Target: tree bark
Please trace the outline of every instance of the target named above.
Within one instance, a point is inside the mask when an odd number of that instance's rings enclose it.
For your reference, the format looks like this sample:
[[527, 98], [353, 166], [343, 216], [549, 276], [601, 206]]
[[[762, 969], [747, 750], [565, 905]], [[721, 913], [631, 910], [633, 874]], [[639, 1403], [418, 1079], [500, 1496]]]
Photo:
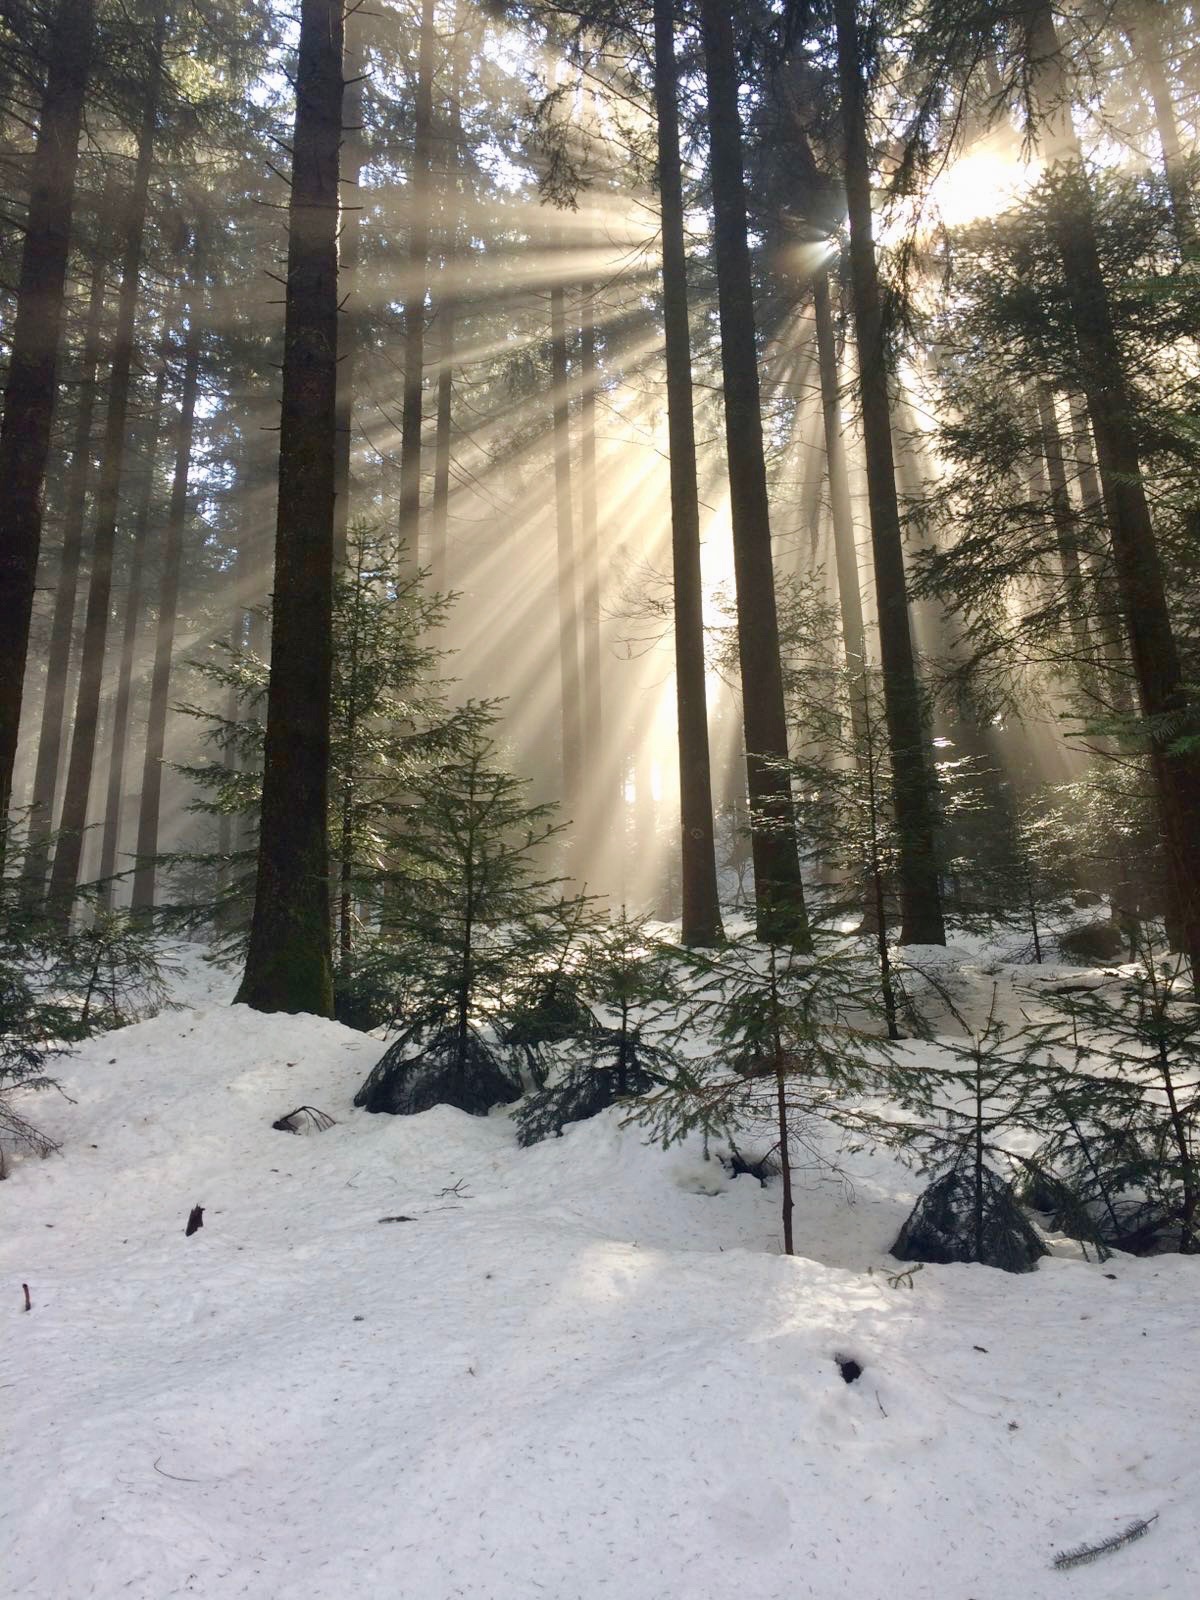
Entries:
[[170, 677], [177, 611], [199, 372], [200, 344], [195, 293], [190, 304], [183, 351], [183, 377], [174, 437], [175, 462], [159, 586], [154, 653], [144, 756], [132, 904], [134, 911], [152, 910], [155, 902], [155, 860], [158, 850], [162, 778]]
[[0, 843], [4, 841], [12, 784], [41, 535], [43, 489], [57, 391], [59, 350], [80, 134], [94, 35], [94, 0], [60, 0], [49, 45], [50, 64], [43, 92], [35, 147], [0, 438], [0, 823]]
[[850, 703], [852, 731], [856, 751], [863, 749], [867, 738], [863, 710], [866, 682], [865, 630], [854, 525], [841, 412], [836, 345], [827, 270], [823, 268], [813, 278], [813, 294], [827, 471], [844, 653], [848, 669], [853, 679]]
[[850, 238], [851, 288], [856, 336], [886, 722], [892, 766], [892, 788], [898, 843], [897, 883], [901, 912], [900, 943], [945, 944], [935, 844], [935, 809], [921, 697], [911, 633], [893, 450], [882, 306], [873, 232], [870, 167], [860, 41], [854, 0], [834, 0]]
[[[92, 438], [104, 315], [106, 258], [98, 240], [90, 277], [88, 305], [80, 367], [80, 386], [64, 497], [62, 542], [48, 650], [46, 684], [42, 707], [29, 828], [29, 849], [23, 871], [26, 893], [33, 904], [43, 899], [58, 787], [58, 781], [88, 488], [92, 463]], [[110, 170], [99, 207], [98, 221], [103, 225], [110, 216], [115, 187]]]
[[[356, 281], [360, 250], [359, 194], [355, 194], [353, 207], [342, 209], [339, 243], [339, 275], [343, 304], [338, 326], [337, 412], [334, 519], [334, 565], [339, 571], [346, 563], [353, 483], [351, 468], [355, 368], [359, 335], [356, 309], [352, 302]], [[342, 188], [351, 194], [358, 190], [365, 151], [361, 125], [364, 112], [363, 75], [365, 67], [360, 38], [361, 23], [353, 10], [347, 15], [345, 27], [346, 49], [344, 103], [344, 151]]]
[[405, 546], [404, 561], [407, 574], [415, 573], [420, 564], [419, 540], [420, 532], [424, 361], [424, 342], [429, 263], [429, 200], [432, 151], [432, 107], [435, 35], [434, 24], [434, 0], [423, 0], [418, 53], [418, 71], [414, 109], [414, 142], [408, 201], [408, 259], [403, 318], [404, 340], [404, 369], [401, 431], [399, 534]]
[[164, 322], [162, 354], [144, 444], [145, 458], [143, 480], [134, 526], [120, 663], [110, 736], [110, 750], [99, 875], [101, 904], [109, 907], [112, 902], [112, 876], [115, 871], [122, 823], [124, 774], [134, 662], [142, 614], [143, 577], [147, 540], [153, 507], [159, 436], [169, 367], [171, 331], [175, 310], [172, 306]]
[[1124, 29], [1149, 93], [1162, 154], [1174, 229], [1181, 256], [1186, 260], [1196, 255], [1199, 247], [1196, 216], [1188, 178], [1185, 155], [1167, 75], [1160, 17], [1162, 9], [1150, 0], [1135, 18], [1125, 23]]
[[160, 93], [165, 17], [161, 7], [156, 15], [147, 58], [147, 74], [134, 173], [126, 207], [126, 224], [117, 321], [114, 335], [105, 432], [94, 511], [95, 527], [80, 677], [60, 827], [51, 876], [50, 895], [58, 922], [68, 922], [79, 874], [94, 761], [109, 616], [115, 539], [123, 469], [144, 233]]
[[681, 161], [679, 146], [678, 78], [672, 0], [654, 0], [654, 86], [657, 124], [672, 533], [673, 607], [681, 833], [682, 942], [699, 948], [718, 946], [723, 936], [718, 894], [705, 670], [701, 552]]
[[236, 998], [258, 1010], [333, 1014], [328, 838], [338, 306], [339, 159], [343, 93], [343, 0], [302, 0], [291, 186], [271, 658], [255, 901], [245, 973]]
[[793, 809], [762, 426], [752, 277], [749, 253], [737, 73], [730, 0], [702, 0], [702, 28], [707, 88], [725, 419], [738, 621], [738, 638], [758, 934], [762, 940], [808, 947], [809, 935]]
[[1168, 881], [1172, 889], [1182, 944], [1200, 989], [1200, 718], [1184, 683], [1179, 651], [1168, 609], [1162, 565], [1146, 498], [1131, 394], [1101, 263], [1092, 197], [1070, 111], [1070, 91], [1053, 13], [1041, 0], [1030, 18], [1027, 44], [1036, 102], [1046, 130], [1045, 144], [1050, 174], [1059, 189], [1052, 222], [1079, 359], [1080, 380], [1090, 413], [1102, 493], [1143, 717], [1146, 721], [1165, 844]]

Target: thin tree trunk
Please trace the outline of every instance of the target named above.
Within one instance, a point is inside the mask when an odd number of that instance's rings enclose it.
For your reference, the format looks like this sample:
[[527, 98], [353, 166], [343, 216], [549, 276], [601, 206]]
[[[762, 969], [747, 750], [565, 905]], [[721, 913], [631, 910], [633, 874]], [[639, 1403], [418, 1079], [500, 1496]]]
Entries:
[[365, 151], [362, 131], [364, 58], [360, 40], [361, 23], [354, 8], [346, 16], [346, 52], [344, 101], [343, 190], [354, 197], [352, 205], [342, 209], [339, 245], [339, 280], [342, 296], [342, 311], [338, 325], [337, 420], [334, 517], [334, 566], [339, 571], [347, 560], [347, 541], [353, 486], [351, 467], [355, 368], [359, 335], [356, 309], [351, 300], [355, 290], [360, 251], [359, 186]]
[[601, 640], [600, 631], [600, 565], [597, 498], [596, 391], [597, 378], [594, 299], [595, 287], [587, 284], [581, 290], [580, 373], [580, 549], [583, 695], [583, 741], [588, 769], [598, 771], [601, 760], [602, 740]]
[[74, 892], [78, 882], [92, 778], [110, 606], [114, 549], [124, 457], [144, 233], [160, 93], [165, 17], [161, 8], [156, 15], [146, 63], [147, 75], [134, 174], [126, 210], [127, 219], [117, 323], [114, 336], [105, 433], [94, 511], [95, 527], [79, 685], [59, 835], [54, 856], [50, 893], [60, 924], [69, 920]]
[[461, 119], [461, 94], [468, 47], [464, 23], [464, 7], [461, 1], [455, 8], [453, 37], [451, 42], [449, 103], [445, 123], [445, 153], [443, 162], [442, 287], [438, 295], [439, 357], [436, 414], [434, 478], [430, 512], [430, 555], [431, 585], [435, 593], [445, 593], [448, 587], [448, 535], [454, 387], [453, 377], [457, 310], [457, 297], [447, 282], [456, 267], [461, 207], [459, 188], [462, 145], [465, 137]]
[[159, 437], [169, 365], [171, 330], [175, 310], [173, 306], [164, 323], [162, 356], [154, 392], [144, 446], [145, 456], [143, 481], [136, 514], [125, 608], [124, 630], [113, 714], [99, 877], [101, 881], [101, 904], [112, 905], [112, 876], [115, 870], [122, 822], [125, 759], [136, 644], [142, 618], [143, 573], [150, 520], [153, 508]]
[[1137, 19], [1124, 23], [1124, 29], [1150, 95], [1171, 203], [1172, 221], [1181, 256], [1186, 260], [1196, 255], [1198, 247], [1196, 214], [1188, 178], [1186, 160], [1167, 76], [1160, 18], [1160, 7], [1151, 1], [1140, 12]]
[[827, 270], [821, 269], [812, 280], [826, 458], [843, 644], [847, 667], [854, 679], [850, 707], [855, 751], [863, 749], [866, 737], [863, 706], [866, 689], [865, 631], [854, 525], [840, 404], [837, 356]]
[[687, 946], [714, 947], [723, 937], [718, 895], [705, 671], [702, 576], [682, 180], [679, 140], [678, 81], [672, 0], [654, 0], [655, 45], [654, 66], [662, 240], [662, 262], [672, 526], [673, 604], [681, 833], [682, 942]]
[[132, 905], [135, 911], [149, 911], [155, 904], [155, 859], [158, 855], [162, 781], [170, 678], [177, 612], [200, 361], [200, 343], [196, 292], [189, 307], [183, 351], [183, 377], [174, 437], [175, 461], [159, 585], [154, 653], [143, 767]]
[[[29, 850], [23, 873], [28, 897], [36, 903], [43, 898], [57, 794], [70, 661], [89, 480], [92, 463], [92, 440], [105, 296], [106, 258], [98, 240], [91, 273], [80, 372], [80, 385], [70, 461], [65, 484], [62, 543], [48, 651], [46, 686], [42, 709], [29, 829]], [[111, 173], [105, 183], [98, 218], [103, 223], [110, 216], [115, 186]]]
[[1092, 197], [1070, 113], [1069, 87], [1052, 10], [1041, 0], [1029, 21], [1028, 45], [1037, 102], [1047, 128], [1046, 151], [1058, 194], [1052, 222], [1079, 357], [1080, 377], [1091, 420], [1102, 491], [1143, 716], [1147, 719], [1152, 765], [1164, 835], [1168, 878], [1177, 910], [1183, 947], [1190, 961], [1195, 984], [1200, 988], [1200, 735], [1200, 720], [1184, 684], [1180, 655], [1168, 610], [1161, 560], [1145, 494], [1134, 411], [1101, 264]]
[[94, 0], [60, 0], [49, 45], [50, 64], [43, 92], [30, 178], [30, 189], [0, 438], [0, 844], [4, 840], [11, 793], [41, 534], [43, 489], [58, 382], [58, 360], [81, 125], [94, 36]]
[[1061, 435], [1058, 424], [1054, 393], [1050, 384], [1041, 379], [1035, 386], [1038, 421], [1047, 476], [1050, 507], [1066, 595], [1067, 613], [1077, 665], [1084, 693], [1093, 699], [1096, 691], [1095, 656], [1083, 600], [1084, 586], [1075, 513], [1071, 505]]
[[302, 0], [290, 206], [271, 661], [255, 900], [246, 968], [236, 999], [259, 1010], [333, 1014], [333, 995], [328, 840], [338, 308], [338, 187], [343, 91], [343, 0]]
[[399, 533], [405, 546], [404, 559], [407, 574], [415, 573], [420, 564], [419, 548], [422, 450], [425, 308], [429, 266], [429, 200], [432, 147], [432, 103], [435, 35], [434, 26], [434, 0], [423, 0], [418, 55], [418, 72], [414, 109], [414, 142], [408, 201], [408, 260], [403, 319], [404, 337], [404, 371], [401, 432]]
[[934, 834], [934, 804], [921, 697], [911, 633], [894, 460], [881, 297], [873, 232], [870, 167], [861, 48], [854, 0], [834, 0], [850, 233], [851, 286], [857, 348], [886, 721], [892, 765], [892, 789], [898, 839], [897, 881], [901, 908], [901, 943], [945, 944]]
[[702, 0], [702, 28], [707, 86], [724, 400], [738, 620], [738, 637], [758, 933], [761, 939], [807, 946], [809, 937], [793, 811], [762, 427], [752, 279], [749, 254], [737, 75], [730, 0]]
[[440, 340], [436, 419], [434, 479], [430, 510], [430, 554], [431, 584], [435, 593], [445, 593], [447, 586], [448, 554], [448, 531], [453, 403], [453, 368], [455, 325], [455, 307], [453, 299], [447, 294], [439, 305], [438, 318]]
[[571, 809], [580, 803], [582, 784], [581, 680], [580, 676], [578, 608], [576, 594], [576, 564], [571, 484], [569, 386], [565, 321], [565, 291], [560, 285], [550, 290], [551, 340], [552, 427], [554, 460], [556, 524], [556, 572], [561, 694], [562, 747], [562, 786], [564, 803]]

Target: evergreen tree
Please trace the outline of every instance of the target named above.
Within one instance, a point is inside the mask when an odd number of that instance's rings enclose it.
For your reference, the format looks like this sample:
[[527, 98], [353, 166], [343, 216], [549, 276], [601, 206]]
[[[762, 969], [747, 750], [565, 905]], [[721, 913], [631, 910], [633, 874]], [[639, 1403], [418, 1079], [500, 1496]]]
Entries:
[[549, 804], [529, 803], [523, 782], [495, 764], [496, 750], [481, 709], [478, 724], [457, 756], [415, 775], [397, 815], [405, 854], [394, 871], [397, 894], [385, 911], [383, 929], [393, 944], [389, 970], [400, 1001], [400, 1034], [357, 1093], [355, 1103], [369, 1110], [408, 1114], [445, 1102], [478, 1115], [521, 1094], [519, 1071], [496, 1038], [496, 1030], [555, 945], [546, 920], [556, 879], [539, 875], [539, 858], [560, 831]]
[[782, 1185], [781, 1203], [784, 1253], [794, 1254], [793, 1173], [797, 1143], [812, 1150], [812, 1122], [826, 1119], [864, 1138], [876, 1137], [885, 1120], [869, 1099], [884, 1094], [892, 1081], [893, 1052], [871, 1025], [879, 1017], [875, 984], [856, 961], [831, 948], [806, 952], [742, 939], [711, 958], [694, 951], [689, 959], [697, 980], [684, 1027], [708, 1031], [713, 1043], [707, 1056], [683, 1064], [667, 1084], [651, 1094], [633, 1111], [634, 1119], [666, 1146], [696, 1129], [718, 1137], [738, 1128], [774, 1129], [773, 1155], [778, 1161]]
[[567, 1037], [550, 1047], [550, 1080], [522, 1101], [515, 1114], [519, 1144], [528, 1145], [561, 1133], [566, 1124], [588, 1118], [613, 1105], [645, 1094], [669, 1080], [679, 1068], [680, 1058], [671, 1041], [681, 994], [677, 953], [651, 935], [647, 919], [631, 917], [624, 907], [610, 924], [589, 931], [574, 978], [588, 1006]]
[[332, 653], [332, 601], [335, 479], [336, 475], [339, 155], [343, 122], [343, 0], [302, 0], [291, 187], [272, 641], [255, 902], [246, 966], [236, 999], [258, 1010], [333, 1014], [333, 975], [329, 920], [328, 787]]

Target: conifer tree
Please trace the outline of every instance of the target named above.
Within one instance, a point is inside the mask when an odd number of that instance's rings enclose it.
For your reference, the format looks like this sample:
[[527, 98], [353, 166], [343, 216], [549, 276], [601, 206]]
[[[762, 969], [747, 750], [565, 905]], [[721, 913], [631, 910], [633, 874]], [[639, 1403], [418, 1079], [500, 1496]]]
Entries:
[[95, 0], [59, 0], [47, 46], [48, 68], [45, 77], [32, 170], [0, 436], [0, 720], [0, 841], [6, 833], [41, 533], [43, 487], [57, 390], [60, 334], [71, 231], [80, 132], [94, 40]]
[[496, 764], [496, 750], [487, 730], [495, 714], [480, 706], [475, 729], [458, 755], [414, 776], [398, 816], [404, 854], [394, 870], [398, 889], [383, 925], [392, 942], [391, 975], [399, 1000], [400, 1034], [358, 1092], [355, 1103], [373, 1111], [411, 1114], [442, 1102], [479, 1115], [520, 1095], [519, 1069], [493, 1035], [545, 959], [554, 935], [546, 920], [557, 879], [539, 875], [539, 857], [561, 828], [552, 821], [554, 807], [528, 801], [523, 782]]
[[333, 1014], [333, 976], [329, 918], [328, 789], [332, 655], [332, 599], [336, 436], [339, 174], [343, 89], [343, 0], [302, 0], [291, 185], [271, 660], [255, 905], [245, 971], [236, 999], [258, 1010]]

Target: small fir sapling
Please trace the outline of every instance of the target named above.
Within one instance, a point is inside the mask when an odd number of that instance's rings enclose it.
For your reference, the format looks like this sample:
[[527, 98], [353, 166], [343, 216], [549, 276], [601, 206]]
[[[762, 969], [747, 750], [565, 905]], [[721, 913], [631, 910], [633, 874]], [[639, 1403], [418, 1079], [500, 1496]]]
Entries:
[[625, 908], [609, 925], [592, 928], [585, 944], [577, 976], [580, 994], [586, 996], [588, 1024], [552, 1051], [554, 1065], [548, 1082], [524, 1101], [515, 1113], [519, 1144], [528, 1145], [561, 1132], [565, 1124], [586, 1119], [619, 1102], [645, 1094], [664, 1083], [680, 1063], [663, 1025], [672, 1020], [680, 998], [675, 951], [650, 935], [647, 918], [631, 918]]
[[998, 989], [993, 987], [991, 1006], [981, 1027], [972, 1027], [946, 996], [951, 1014], [963, 1030], [963, 1038], [941, 1037], [936, 1041], [941, 1064], [915, 1081], [917, 1118], [896, 1128], [900, 1146], [919, 1149], [924, 1170], [935, 1174], [899, 1233], [890, 1253], [898, 1259], [937, 1263], [976, 1262], [1015, 1272], [1031, 1271], [1047, 1249], [1022, 1211], [1011, 1179], [996, 1167], [1011, 1169], [1017, 1158], [1000, 1140], [1005, 1132], [1037, 1126], [1044, 1080], [1055, 1071], [1053, 1051], [1062, 1043], [1061, 1030], [1052, 1025], [1027, 1025], [1013, 1030], [997, 1016]]
[[770, 1153], [778, 1162], [782, 1186], [781, 1208], [784, 1252], [794, 1254], [793, 1209], [794, 1148], [798, 1138], [815, 1154], [809, 1132], [814, 1120], [826, 1120], [866, 1140], [880, 1137], [885, 1123], [871, 1099], [886, 1092], [894, 1076], [894, 1052], [888, 1041], [871, 1030], [883, 1021], [875, 978], [856, 961], [836, 951], [799, 952], [791, 948], [761, 945], [748, 939], [733, 942], [717, 952], [688, 951], [685, 956], [696, 983], [682, 1026], [690, 1032], [708, 1032], [714, 1043], [708, 1055], [681, 1063], [670, 1080], [635, 1107], [631, 1118], [666, 1147], [696, 1130], [718, 1138], [745, 1127], [759, 1134], [773, 1126], [775, 1142]]
[[1162, 1248], [1171, 1240], [1182, 1254], [1200, 1252], [1200, 1015], [1185, 958], [1146, 950], [1136, 968], [1047, 998], [1070, 1029], [1074, 1068], [1068, 1087], [1061, 1091], [1065, 1111], [1038, 1153], [1038, 1159], [1107, 1245], [1137, 1251]]
[[385, 909], [385, 928], [393, 942], [392, 966], [408, 1002], [398, 1038], [369, 1075], [354, 1100], [368, 1110], [410, 1114], [443, 1102], [478, 1115], [521, 1095], [520, 1069], [498, 1037], [519, 995], [545, 966], [550, 940], [547, 917], [558, 879], [538, 877], [539, 860], [547, 844], [561, 832], [550, 805], [528, 803], [523, 782], [494, 764], [495, 748], [482, 723], [458, 758], [414, 774], [398, 815], [406, 852], [396, 871], [396, 893]]

